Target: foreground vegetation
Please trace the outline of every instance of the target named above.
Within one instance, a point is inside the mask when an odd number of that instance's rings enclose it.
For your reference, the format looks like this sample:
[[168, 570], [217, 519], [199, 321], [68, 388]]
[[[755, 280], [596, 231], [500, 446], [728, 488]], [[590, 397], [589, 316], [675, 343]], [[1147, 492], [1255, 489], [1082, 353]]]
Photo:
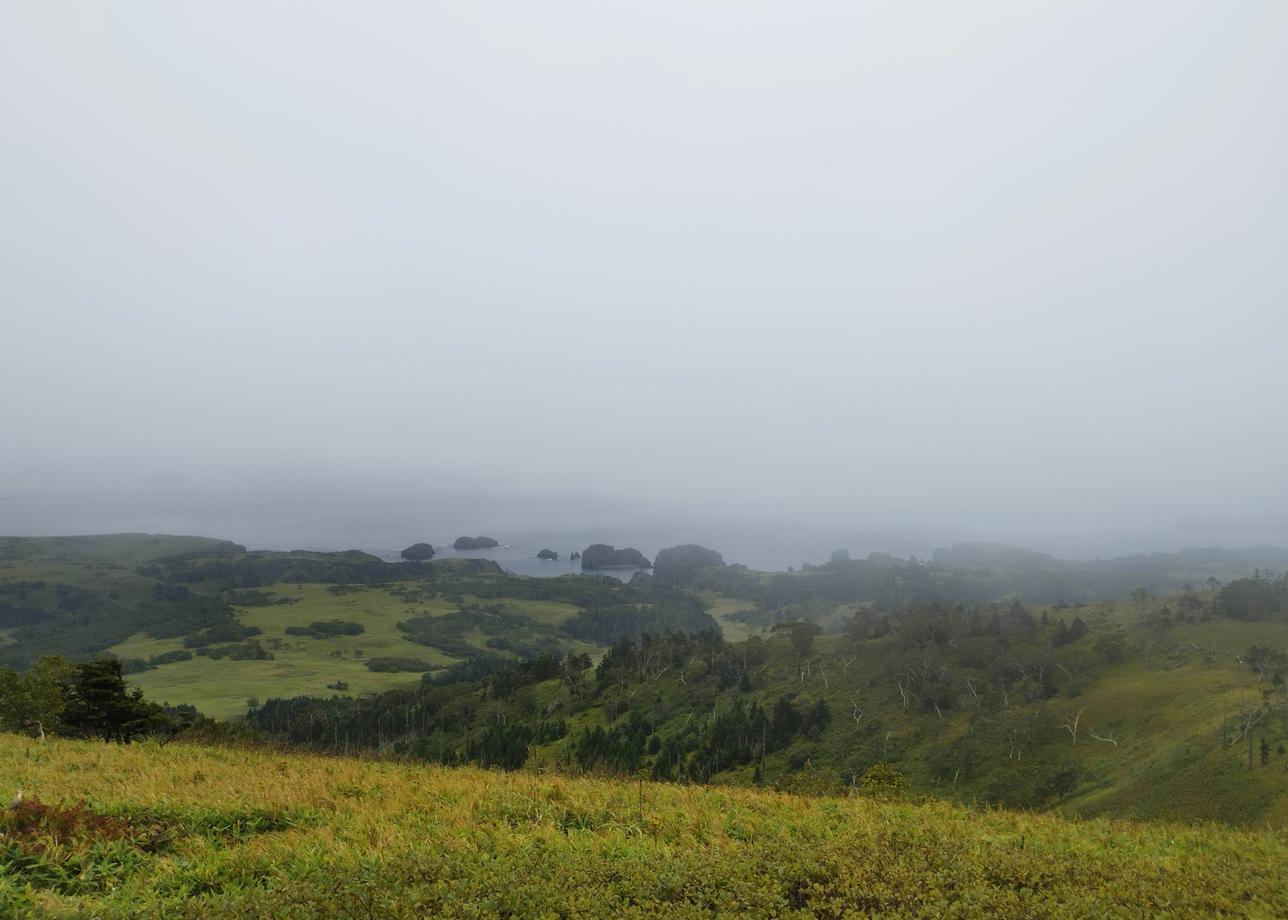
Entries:
[[703, 916], [753, 913], [764, 916], [1109, 917], [1282, 916], [1288, 913], [1288, 845], [1275, 833], [1061, 818], [857, 796], [805, 798], [763, 790], [687, 786], [458, 769], [150, 742], [127, 746], [0, 735], [0, 795], [24, 790], [24, 804], [0, 817], [0, 915], [20, 917], [264, 917]]

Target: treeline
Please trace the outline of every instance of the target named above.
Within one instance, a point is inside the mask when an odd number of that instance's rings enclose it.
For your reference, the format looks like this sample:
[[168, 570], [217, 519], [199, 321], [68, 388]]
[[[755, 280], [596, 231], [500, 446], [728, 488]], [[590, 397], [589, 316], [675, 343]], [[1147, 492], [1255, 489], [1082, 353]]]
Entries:
[[661, 602], [643, 605], [619, 604], [585, 610], [562, 624], [561, 628], [570, 636], [603, 645], [610, 644], [622, 638], [637, 640], [647, 633], [657, 635], [675, 632], [688, 633], [719, 632], [719, 625], [706, 611], [701, 601], [695, 597], [668, 591], [666, 598]]
[[429, 566], [386, 562], [375, 556], [355, 550], [327, 553], [307, 551], [258, 551], [220, 554], [190, 553], [165, 558], [137, 567], [138, 574], [164, 582], [185, 585], [203, 584], [219, 590], [253, 589], [278, 583], [301, 582], [324, 583], [375, 583], [428, 577], [433, 570]]
[[[766, 663], [766, 645], [759, 639], [734, 646], [712, 632], [693, 635], [675, 632], [658, 638], [646, 633], [637, 642], [624, 637], [611, 647], [592, 672], [589, 655], [547, 656], [516, 663], [470, 682], [428, 683], [419, 690], [392, 691], [363, 699], [270, 699], [247, 715], [251, 726], [280, 742], [328, 750], [378, 749], [450, 764], [470, 763], [516, 770], [527, 762], [532, 747], [565, 738], [569, 718], [586, 711], [601, 711], [606, 725], [581, 730], [563, 749], [563, 766], [586, 771], [637, 772], [647, 757], [650, 777], [704, 781], [723, 769], [757, 760], [801, 737], [817, 739], [833, 718], [826, 701], [782, 694], [768, 707], [735, 697], [710, 719], [691, 720], [677, 731], [663, 729], [674, 713], [658, 700], [636, 699], [638, 687], [672, 671], [691, 684], [696, 697], [717, 705], [726, 690], [753, 691], [753, 671]], [[542, 707], [532, 690], [535, 685], [558, 680], [562, 699]]]
[[234, 628], [238, 625], [233, 608], [222, 597], [192, 593], [183, 586], [156, 585], [150, 595], [138, 600], [125, 597], [111, 590], [88, 590], [60, 584], [54, 587], [48, 605], [32, 605], [24, 609], [24, 622], [10, 627], [10, 642], [0, 647], [0, 664], [23, 668], [43, 657], [57, 655], [76, 660], [86, 660], [140, 632], [159, 638], [177, 638], [196, 634], [208, 629]]
[[[543, 718], [530, 719], [537, 711], [524, 704], [511, 714], [508, 706], [520, 690], [557, 677], [568, 686], [579, 687], [592, 662], [587, 654], [572, 654], [565, 656], [548, 655], [526, 661], [489, 662], [490, 669], [467, 680], [442, 684], [442, 677], [425, 681], [419, 690], [396, 690], [357, 699], [347, 697], [270, 699], [248, 713], [248, 724], [281, 742], [329, 750], [385, 749], [446, 763], [474, 762], [516, 768], [521, 765], [487, 759], [480, 752], [506, 748], [495, 731], [487, 745], [480, 742], [481, 732], [497, 727], [523, 728], [516, 736], [545, 737], [550, 731]], [[502, 705], [502, 717], [477, 721], [487, 702]]]
[[827, 563], [803, 566], [799, 572], [759, 573], [740, 565], [695, 567], [685, 572], [681, 583], [750, 601], [763, 611], [819, 600], [837, 603], [866, 602], [887, 609], [931, 605], [983, 605], [1015, 597], [1031, 604], [1080, 603], [1125, 597], [1138, 588], [1152, 593], [1181, 591], [1187, 586], [1217, 589], [1222, 577], [1247, 575], [1256, 559], [1279, 560], [1288, 553], [1269, 549], [1239, 553], [1216, 550], [1135, 556], [1088, 562], [1072, 562], [1012, 547], [985, 545], [964, 545], [937, 552], [931, 562], [875, 552], [864, 559], [852, 559], [840, 550]]
[[[517, 770], [545, 745], [542, 761], [565, 770], [641, 775], [661, 780], [704, 782], [730, 770], [755, 783], [813, 766], [854, 782], [876, 764], [885, 762], [975, 783], [987, 801], [1031, 806], [1068, 794], [1080, 777], [1059, 739], [1060, 725], [1032, 714], [1058, 699], [1074, 699], [1095, 680], [1098, 670], [1142, 651], [1114, 632], [1095, 634], [1076, 606], [1038, 615], [1020, 603], [973, 608], [932, 606], [893, 613], [859, 609], [839, 638], [821, 636], [813, 623], [785, 622], [773, 635], [730, 644], [713, 631], [618, 638], [592, 670], [588, 657], [547, 655], [525, 662], [493, 663], [427, 679], [421, 688], [359, 698], [269, 700], [248, 716], [253, 727], [280, 742], [339, 752], [372, 749], [449, 764], [471, 763]], [[969, 733], [919, 756], [905, 726], [909, 717], [928, 729], [950, 716], [969, 720]], [[861, 673], [853, 665], [862, 656], [868, 662]], [[1014, 769], [996, 770], [999, 759]]]
[[1218, 616], [1251, 621], [1288, 619], [1288, 574], [1278, 577], [1266, 572], [1257, 571], [1252, 578], [1237, 579], [1219, 590], [1212, 611]]
[[163, 707], [144, 698], [141, 690], [127, 690], [120, 661], [110, 658], [98, 659], [75, 665], [60, 657], [45, 657], [24, 673], [11, 668], [0, 668], [0, 730], [27, 734], [34, 737], [53, 735], [126, 743], [141, 737], [170, 736], [192, 727], [201, 717], [191, 706]]

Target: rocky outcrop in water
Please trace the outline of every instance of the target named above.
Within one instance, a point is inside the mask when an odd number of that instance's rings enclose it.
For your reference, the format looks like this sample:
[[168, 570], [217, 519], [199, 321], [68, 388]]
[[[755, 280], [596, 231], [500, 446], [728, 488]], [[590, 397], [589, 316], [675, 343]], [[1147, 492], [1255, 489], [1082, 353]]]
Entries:
[[403, 559], [409, 561], [426, 561], [433, 558], [435, 553], [433, 547], [429, 543], [419, 542], [405, 548], [400, 554]]
[[465, 550], [474, 550], [495, 548], [499, 546], [498, 541], [490, 537], [482, 536], [475, 537], [461, 536], [456, 539], [453, 544], [453, 548], [458, 551]]
[[696, 569], [711, 566], [723, 566], [725, 563], [720, 552], [695, 544], [684, 544], [660, 550], [657, 555], [654, 567], [654, 575], [659, 581], [670, 584], [682, 584], [687, 582], [691, 573]]
[[593, 544], [585, 549], [581, 555], [581, 566], [583, 570], [589, 570], [607, 568], [652, 568], [652, 563], [637, 549], [629, 547], [618, 549], [608, 544]]

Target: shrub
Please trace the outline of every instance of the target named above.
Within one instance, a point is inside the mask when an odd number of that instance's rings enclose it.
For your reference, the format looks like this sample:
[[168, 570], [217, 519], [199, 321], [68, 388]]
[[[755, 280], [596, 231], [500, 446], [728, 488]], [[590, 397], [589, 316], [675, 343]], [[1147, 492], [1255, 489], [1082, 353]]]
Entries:
[[902, 798], [906, 790], [906, 779], [896, 768], [884, 763], [876, 763], [867, 769], [858, 781], [857, 790], [859, 794], [882, 799]]
[[413, 657], [399, 656], [380, 656], [367, 659], [366, 664], [368, 670], [375, 672], [426, 672], [432, 670], [434, 666], [425, 660]]
[[307, 636], [318, 638], [328, 638], [345, 635], [359, 635], [365, 632], [365, 627], [359, 623], [337, 619], [323, 621], [314, 621], [305, 626], [289, 626], [285, 628], [285, 633], [290, 635]]
[[835, 796], [843, 794], [845, 790], [840, 778], [833, 771], [817, 768], [808, 760], [800, 770], [780, 775], [774, 782], [774, 788], [778, 791], [797, 795], [818, 796]]

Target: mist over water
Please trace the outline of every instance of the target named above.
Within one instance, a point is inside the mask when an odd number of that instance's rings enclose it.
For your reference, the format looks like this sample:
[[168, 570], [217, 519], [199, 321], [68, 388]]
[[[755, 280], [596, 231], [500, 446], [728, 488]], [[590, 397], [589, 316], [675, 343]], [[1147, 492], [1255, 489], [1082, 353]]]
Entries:
[[954, 540], [997, 540], [1080, 557], [1216, 544], [1288, 543], [1288, 427], [1279, 422], [1288, 381], [1288, 105], [1288, 5], [1279, 2], [1116, 4], [645, 4], [368, 4], [299, 10], [275, 3], [191, 5], [144, 1], [126, 5], [10, 3], [0, 13], [0, 99], [8, 130], [0, 151], [0, 335], [0, 532], [186, 531], [224, 536], [253, 546], [390, 547], [478, 532], [561, 550], [594, 539], [652, 550], [681, 540], [712, 544], [731, 560], [771, 568], [824, 558], [833, 548], [923, 555]]
[[[728, 562], [766, 571], [823, 562], [839, 547], [859, 558], [875, 551], [927, 559], [936, 548], [967, 541], [1007, 542], [1068, 559], [1085, 559], [1213, 546], [1288, 545], [1288, 529], [1275, 520], [1193, 519], [1081, 530], [1027, 527], [1011, 522], [970, 521], [929, 523], [864, 521], [824, 524], [749, 510], [741, 515], [706, 513], [686, 507], [636, 503], [630, 494], [602, 500], [473, 494], [454, 494], [393, 498], [366, 484], [355, 489], [312, 492], [283, 490], [212, 497], [198, 492], [164, 497], [147, 493], [14, 499], [0, 503], [0, 535], [45, 535], [122, 532], [184, 533], [229, 539], [255, 549], [360, 549], [391, 559], [412, 542], [429, 541], [444, 556], [493, 558], [512, 571], [539, 576], [569, 571], [568, 554], [595, 542], [635, 547], [652, 559], [662, 547], [694, 542], [719, 550]], [[461, 535], [488, 535], [505, 544], [503, 550], [457, 553], [449, 547]], [[543, 547], [560, 553], [560, 562], [547, 564], [534, 558]]]

